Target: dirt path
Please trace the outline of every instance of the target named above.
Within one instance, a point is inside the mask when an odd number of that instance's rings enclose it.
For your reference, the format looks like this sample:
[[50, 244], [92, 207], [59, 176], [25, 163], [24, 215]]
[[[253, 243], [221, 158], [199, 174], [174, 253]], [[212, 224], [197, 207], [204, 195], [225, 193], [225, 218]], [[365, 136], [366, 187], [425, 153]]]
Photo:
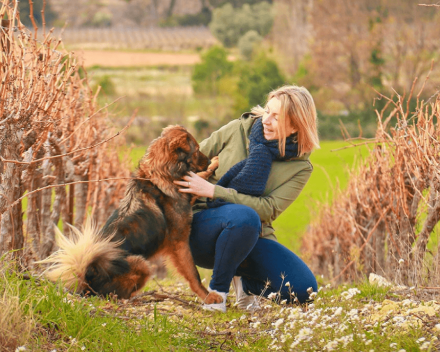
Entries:
[[78, 57], [83, 60], [85, 66], [89, 67], [97, 65], [107, 67], [119, 67], [142, 66], [175, 65], [193, 65], [200, 62], [200, 58], [199, 54], [167, 53], [141, 52], [136, 52], [93, 50], [84, 50], [82, 51], [77, 51]]

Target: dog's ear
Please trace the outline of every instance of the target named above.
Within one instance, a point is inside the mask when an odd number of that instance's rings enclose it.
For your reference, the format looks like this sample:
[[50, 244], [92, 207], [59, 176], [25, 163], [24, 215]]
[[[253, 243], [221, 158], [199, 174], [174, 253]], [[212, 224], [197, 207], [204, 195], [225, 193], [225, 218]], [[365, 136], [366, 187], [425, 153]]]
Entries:
[[171, 138], [170, 137], [169, 146], [170, 150], [173, 151], [180, 149], [185, 150], [183, 151], [189, 152], [190, 150], [187, 135], [186, 133], [182, 134], [179, 134], [181, 135]]

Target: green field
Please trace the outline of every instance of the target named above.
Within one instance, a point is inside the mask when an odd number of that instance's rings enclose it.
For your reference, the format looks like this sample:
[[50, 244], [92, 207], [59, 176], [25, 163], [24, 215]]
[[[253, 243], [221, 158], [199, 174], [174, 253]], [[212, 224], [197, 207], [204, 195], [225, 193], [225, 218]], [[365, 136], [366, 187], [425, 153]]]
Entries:
[[[335, 188], [338, 183], [342, 189], [346, 186], [348, 179], [348, 171], [364, 156], [368, 155], [368, 150], [366, 146], [361, 147], [349, 148], [337, 151], [331, 151], [348, 145], [348, 143], [343, 141], [321, 141], [321, 148], [312, 153], [311, 157], [311, 161], [314, 167], [312, 175], [303, 191], [297, 199], [274, 223], [276, 234], [280, 242], [294, 251], [298, 253], [301, 245], [301, 239], [311, 219], [311, 214], [315, 214], [318, 210], [319, 203], [328, 202], [332, 199]], [[131, 154], [134, 167], [145, 152], [146, 147], [137, 147], [132, 150]]]

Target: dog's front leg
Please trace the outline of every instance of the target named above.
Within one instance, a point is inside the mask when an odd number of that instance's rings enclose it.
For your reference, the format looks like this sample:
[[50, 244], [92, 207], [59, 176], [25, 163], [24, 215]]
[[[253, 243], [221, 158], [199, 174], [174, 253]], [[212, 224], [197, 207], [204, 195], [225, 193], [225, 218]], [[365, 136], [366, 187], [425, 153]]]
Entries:
[[189, 244], [184, 242], [179, 242], [172, 251], [168, 253], [173, 263], [177, 270], [189, 283], [191, 290], [199, 296], [201, 300], [208, 304], [215, 303], [219, 303], [223, 302], [223, 298], [215, 292], [208, 293], [207, 289], [202, 285], [199, 274], [194, 263], [192, 255], [190, 249]]

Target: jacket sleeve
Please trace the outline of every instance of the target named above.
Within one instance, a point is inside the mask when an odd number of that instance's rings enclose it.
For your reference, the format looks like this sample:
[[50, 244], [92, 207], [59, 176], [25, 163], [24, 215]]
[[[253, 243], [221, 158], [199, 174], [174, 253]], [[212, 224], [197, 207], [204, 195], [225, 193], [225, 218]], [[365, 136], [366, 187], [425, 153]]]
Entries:
[[309, 163], [308, 166], [300, 171], [290, 179], [267, 195], [258, 197], [242, 194], [231, 188], [226, 188], [216, 185], [214, 193], [214, 199], [221, 198], [231, 203], [247, 205], [255, 210], [260, 217], [262, 223], [269, 223], [273, 221], [297, 198], [309, 179], [312, 171], [312, 167]]
[[227, 143], [234, 133], [236, 133], [240, 127], [240, 123], [238, 119], [232, 121], [218, 130], [214, 132], [206, 139], [201, 142], [199, 146], [202, 153], [203, 153], [210, 159], [218, 155]]

